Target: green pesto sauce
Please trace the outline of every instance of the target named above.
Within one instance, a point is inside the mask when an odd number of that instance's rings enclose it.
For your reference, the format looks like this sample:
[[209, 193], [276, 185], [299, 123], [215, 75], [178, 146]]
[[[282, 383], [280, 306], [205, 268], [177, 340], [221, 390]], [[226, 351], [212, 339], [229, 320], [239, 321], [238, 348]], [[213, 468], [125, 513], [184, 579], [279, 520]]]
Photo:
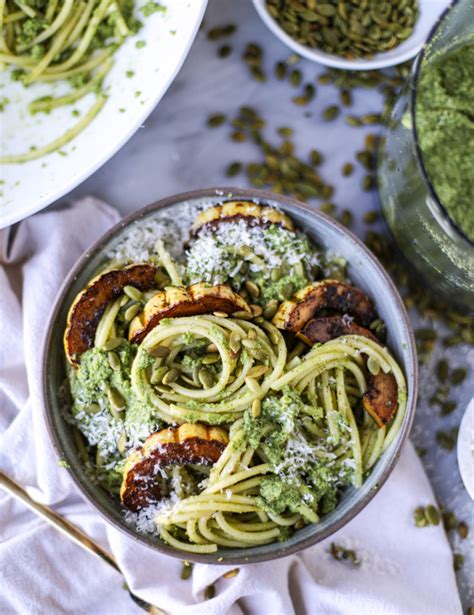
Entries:
[[425, 167], [440, 201], [453, 221], [470, 240], [474, 241], [474, 38], [470, 37], [469, 41], [456, 47], [441, 55], [436, 55], [422, 67], [418, 86], [416, 115], [417, 129]]
[[[120, 356], [121, 368], [114, 370], [109, 364], [107, 352], [97, 348], [90, 349], [82, 355], [79, 368], [71, 373], [70, 378], [71, 391], [74, 401], [73, 412], [77, 426], [84, 434], [91, 445], [96, 445], [104, 460], [120, 459], [114, 438], [124, 429], [129, 443], [128, 449], [138, 440], [143, 440], [159, 426], [151, 405], [138, 398], [132, 388], [130, 377], [131, 365], [136, 355], [137, 347], [124, 342], [115, 352]], [[106, 390], [110, 386], [117, 390], [125, 400], [126, 404], [118, 419], [111, 410]], [[102, 440], [95, 442], [94, 431], [98, 426], [106, 432]], [[145, 368], [153, 359], [145, 353], [138, 358]], [[93, 403], [101, 407], [99, 412], [91, 414], [88, 409]]]
[[289, 387], [285, 387], [280, 396], [269, 396], [263, 400], [261, 415], [255, 419], [249, 410], [244, 415], [244, 431], [250, 447], [259, 449], [274, 474], [263, 479], [260, 485], [259, 502], [263, 509], [274, 514], [280, 514], [287, 511], [304, 515], [307, 507], [318, 514], [325, 514], [333, 510], [337, 503], [338, 494], [342, 487], [350, 483], [352, 473], [350, 468], [340, 468], [335, 466], [329, 458], [318, 457], [315, 453], [316, 448], [331, 450], [327, 438], [320, 442], [310, 439], [302, 427], [305, 401], [297, 391]]

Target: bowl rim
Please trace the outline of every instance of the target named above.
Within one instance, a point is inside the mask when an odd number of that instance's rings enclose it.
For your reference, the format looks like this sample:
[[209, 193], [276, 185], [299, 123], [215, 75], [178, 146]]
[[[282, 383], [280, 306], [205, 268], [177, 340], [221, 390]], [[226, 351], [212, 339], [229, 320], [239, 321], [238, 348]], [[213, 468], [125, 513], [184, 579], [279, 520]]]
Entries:
[[[396, 56], [386, 57], [387, 52], [375, 54], [369, 59], [360, 58], [352, 60], [345, 59], [334, 54], [327, 53], [316, 48], [309, 47], [298, 42], [286, 33], [283, 29], [267, 11], [265, 5], [265, 0], [252, 0], [256, 11], [264, 23], [269, 29], [275, 35], [288, 47], [300, 55], [316, 63], [332, 68], [359, 71], [377, 70], [392, 67], [407, 61], [415, 57], [425, 44], [424, 37], [411, 47], [400, 52], [400, 50]], [[402, 44], [409, 41], [413, 33], [402, 43]]]
[[104, 246], [126, 227], [151, 214], [179, 203], [202, 198], [219, 196], [224, 200], [232, 197], [263, 202], [280, 202], [298, 211], [317, 217], [343, 234], [361, 250], [383, 280], [397, 306], [402, 326], [406, 333], [407, 351], [406, 359], [411, 369], [411, 392], [397, 441], [390, 457], [379, 478], [376, 489], [372, 489], [341, 516], [319, 533], [309, 536], [290, 546], [282, 546], [269, 554], [241, 555], [232, 555], [222, 558], [219, 551], [212, 554], [198, 554], [182, 552], [168, 545], [152, 542], [131, 528], [126, 527], [110, 517], [100, 504], [87, 492], [80, 479], [70, 467], [65, 468], [82, 496], [106, 522], [136, 543], [166, 555], [199, 563], [229, 565], [242, 565], [273, 560], [299, 552], [322, 541], [335, 533], [361, 512], [379, 491], [390, 475], [399, 459], [403, 446], [409, 435], [415, 415], [418, 385], [418, 367], [414, 334], [405, 306], [392, 280], [379, 261], [360, 239], [340, 223], [323, 213], [293, 198], [266, 191], [231, 187], [219, 187], [194, 190], [166, 197], [137, 210], [126, 216], [100, 236], [76, 261], [58, 290], [46, 325], [41, 347], [40, 399], [49, 437], [58, 458], [64, 457], [60, 437], [54, 426], [53, 417], [49, 404], [48, 387], [48, 363], [54, 328], [69, 289], [90, 259], [102, 250]]

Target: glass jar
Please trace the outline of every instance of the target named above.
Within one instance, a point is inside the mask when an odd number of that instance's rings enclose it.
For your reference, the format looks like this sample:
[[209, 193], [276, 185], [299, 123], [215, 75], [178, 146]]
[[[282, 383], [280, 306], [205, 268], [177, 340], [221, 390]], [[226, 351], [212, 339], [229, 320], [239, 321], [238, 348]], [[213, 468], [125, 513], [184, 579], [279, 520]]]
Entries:
[[431, 292], [469, 310], [474, 310], [474, 245], [450, 219], [438, 197], [425, 169], [417, 134], [416, 119], [416, 95], [420, 74], [431, 57], [445, 52], [474, 35], [474, 0], [457, 0], [443, 13], [432, 31], [424, 48], [415, 61], [411, 74], [392, 110], [379, 151], [378, 180], [384, 215], [394, 237], [403, 255]]

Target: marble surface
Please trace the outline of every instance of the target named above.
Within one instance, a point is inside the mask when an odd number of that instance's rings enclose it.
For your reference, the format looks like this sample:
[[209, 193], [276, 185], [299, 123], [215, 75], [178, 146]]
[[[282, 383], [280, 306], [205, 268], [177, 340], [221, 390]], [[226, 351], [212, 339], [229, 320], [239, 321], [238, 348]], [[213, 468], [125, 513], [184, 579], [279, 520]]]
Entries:
[[[225, 167], [234, 160], [249, 162], [260, 159], [254, 145], [230, 141], [228, 127], [208, 129], [205, 122], [209, 114], [219, 111], [233, 116], [240, 105], [250, 105], [261, 111], [267, 121], [270, 140], [279, 140], [274, 129], [279, 126], [293, 126], [299, 155], [305, 155], [312, 147], [321, 150], [326, 158], [320, 174], [337, 188], [333, 200], [342, 208], [352, 209], [355, 219], [353, 230], [363, 238], [368, 227], [361, 220], [363, 212], [379, 208], [377, 191], [363, 192], [360, 188], [362, 172], [359, 166], [351, 178], [342, 178], [340, 170], [344, 162], [354, 161], [354, 152], [363, 148], [364, 133], [375, 130], [348, 127], [342, 119], [327, 124], [321, 120], [321, 109], [338, 102], [337, 90], [331, 86], [318, 86], [315, 100], [307, 107], [296, 107], [290, 100], [298, 92], [286, 82], [277, 81], [271, 74], [275, 61], [286, 59], [290, 52], [265, 27], [256, 14], [249, 0], [210, 0], [204, 24], [179, 75], [163, 100], [132, 139], [105, 165], [67, 197], [71, 199], [92, 194], [112, 204], [125, 214], [163, 197], [190, 189], [221, 185], [249, 186], [244, 176], [228, 179], [225, 175]], [[457, 575], [464, 608], [474, 605], [473, 582], [474, 558], [473, 539], [474, 532], [473, 505], [461, 482], [455, 451], [447, 452], [436, 446], [435, 433], [459, 425], [463, 411], [474, 394], [473, 375], [454, 391], [459, 407], [448, 417], [442, 417], [426, 402], [436, 386], [434, 367], [440, 355], [447, 356], [443, 348], [436, 348], [428, 366], [422, 367], [420, 400], [412, 436], [416, 445], [427, 449], [423, 461], [434, 488], [439, 504], [453, 511], [471, 526], [470, 538], [462, 541], [454, 532], [449, 535], [454, 551], [464, 553], [466, 563]], [[264, 65], [270, 75], [267, 83], [261, 84], [251, 79], [241, 56], [245, 44], [251, 41], [257, 42], [265, 48]], [[357, 114], [380, 111], [381, 99], [375, 91], [359, 90], [355, 93], [352, 113]], [[239, 29], [231, 38], [216, 43], [208, 41], [205, 35], [210, 26], [236, 23]], [[464, 347], [447, 353], [453, 366], [474, 362], [474, 351]], [[313, 81], [322, 68], [305, 60], [297, 64], [307, 81]], [[233, 53], [224, 60], [217, 57], [217, 48], [224, 43], [232, 44]]]

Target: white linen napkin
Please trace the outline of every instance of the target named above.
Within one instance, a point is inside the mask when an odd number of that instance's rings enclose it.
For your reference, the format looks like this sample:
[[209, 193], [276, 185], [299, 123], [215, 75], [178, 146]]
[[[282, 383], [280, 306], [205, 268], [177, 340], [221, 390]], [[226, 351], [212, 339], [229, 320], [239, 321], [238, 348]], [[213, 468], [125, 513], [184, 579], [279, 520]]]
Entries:
[[[68, 207], [34, 216], [14, 228], [0, 231], [0, 340], [0, 468], [27, 488], [33, 497], [52, 506], [115, 554], [129, 587], [139, 596], [170, 613], [218, 615], [225, 613], [270, 615], [309, 614], [348, 615], [373, 614], [448, 615], [462, 613], [452, 565], [452, 554], [442, 527], [415, 528], [412, 516], [415, 507], [435, 502], [433, 493], [412, 445], [408, 443], [393, 474], [376, 498], [352, 521], [331, 538], [296, 555], [270, 562], [241, 567], [238, 575], [225, 580], [220, 577], [233, 567], [195, 565], [192, 580], [180, 580], [181, 562], [136, 544], [107, 524], [80, 495], [65, 469], [59, 467], [46, 430], [39, 393], [40, 373], [40, 346], [54, 297], [68, 270], [87, 246], [118, 219], [118, 214], [102, 202], [89, 198]], [[56, 614], [63, 613], [141, 613], [123, 589], [120, 575], [49, 527], [0, 490], [0, 613]], [[331, 542], [355, 549], [361, 561], [359, 568], [333, 559], [328, 550]], [[204, 589], [214, 582], [217, 596], [204, 602]]]

